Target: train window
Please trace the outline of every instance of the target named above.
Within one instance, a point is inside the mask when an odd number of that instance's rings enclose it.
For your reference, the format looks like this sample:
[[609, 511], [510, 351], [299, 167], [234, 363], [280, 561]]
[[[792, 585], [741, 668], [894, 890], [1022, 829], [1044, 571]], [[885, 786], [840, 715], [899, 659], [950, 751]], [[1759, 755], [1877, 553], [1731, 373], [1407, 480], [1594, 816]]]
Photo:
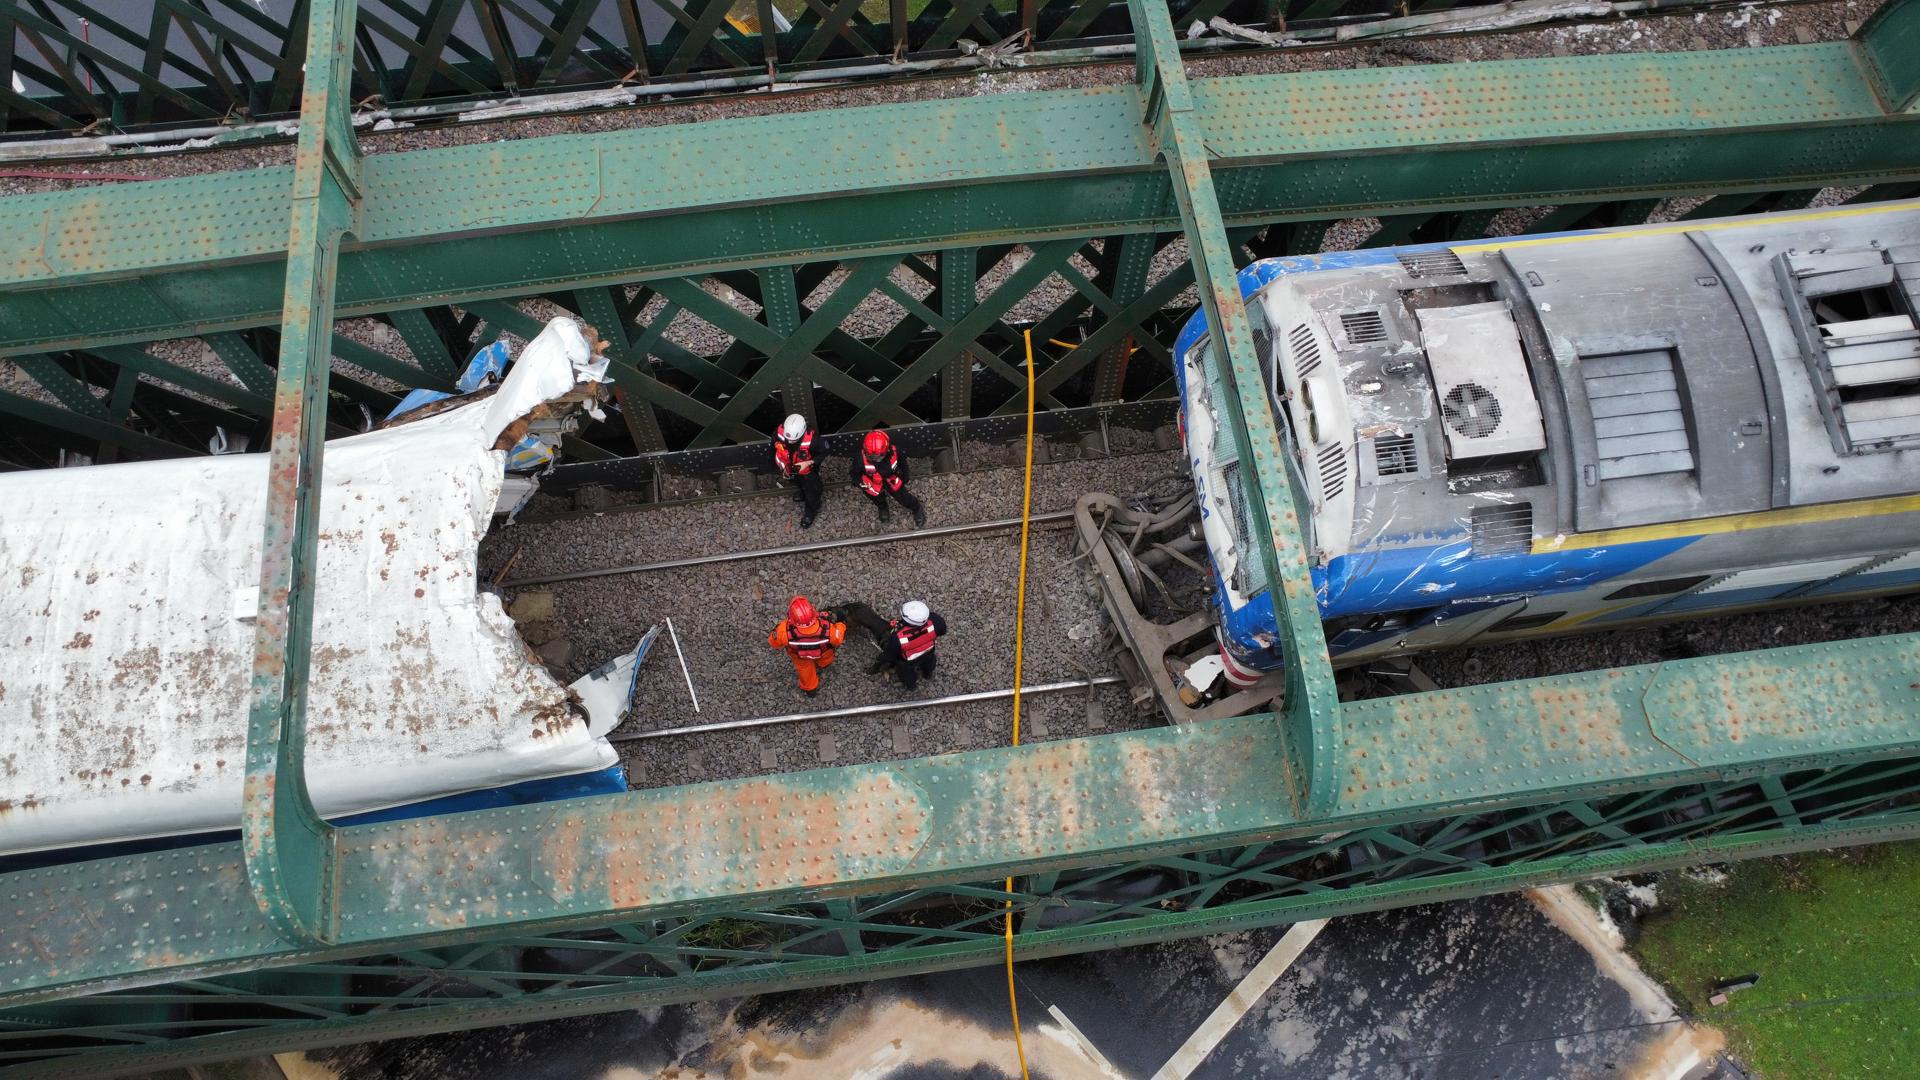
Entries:
[[1522, 612], [1510, 617], [1491, 627], [1487, 632], [1494, 633], [1516, 632], [1540, 628], [1550, 624], [1564, 616], [1566, 611], [1544, 611], [1542, 612]]
[[1604, 600], [1629, 599], [1668, 595], [1681, 592], [1694, 587], [1708, 580], [1711, 575], [1696, 575], [1655, 581], [1641, 582], [1628, 585], [1606, 595]]
[[1368, 633], [1394, 632], [1408, 629], [1421, 622], [1436, 609], [1428, 608], [1406, 611], [1365, 613], [1343, 616], [1326, 621], [1323, 628], [1326, 637], [1330, 639], [1348, 631], [1356, 630]]

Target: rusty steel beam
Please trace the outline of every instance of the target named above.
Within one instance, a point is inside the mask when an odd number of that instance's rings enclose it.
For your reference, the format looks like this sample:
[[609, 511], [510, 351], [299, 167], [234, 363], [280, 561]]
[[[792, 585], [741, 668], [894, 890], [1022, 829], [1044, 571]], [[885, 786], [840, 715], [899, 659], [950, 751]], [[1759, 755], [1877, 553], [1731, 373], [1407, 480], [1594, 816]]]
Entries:
[[276, 930], [290, 940], [321, 944], [336, 936], [334, 879], [337, 863], [334, 830], [320, 818], [307, 791], [304, 760], [306, 702], [315, 591], [321, 479], [332, 334], [334, 282], [341, 237], [358, 229], [360, 156], [348, 119], [346, 91], [352, 56], [356, 4], [351, 0], [310, 0], [307, 61], [288, 239], [280, 354], [273, 407], [248, 734], [242, 835], [246, 872], [254, 901]]

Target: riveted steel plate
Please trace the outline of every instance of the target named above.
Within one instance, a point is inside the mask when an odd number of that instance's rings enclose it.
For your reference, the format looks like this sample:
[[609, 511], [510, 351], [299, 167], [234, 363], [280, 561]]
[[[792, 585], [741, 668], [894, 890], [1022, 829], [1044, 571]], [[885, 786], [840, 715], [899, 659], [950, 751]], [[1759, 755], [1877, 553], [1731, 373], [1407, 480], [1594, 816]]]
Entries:
[[[1178, 227], [1166, 176], [1152, 164], [1131, 87], [1006, 94], [378, 155], [366, 162], [366, 221], [341, 259], [336, 308], [346, 316], [425, 302], [524, 294], [539, 289], [834, 255]], [[1610, 194], [1920, 176], [1919, 115], [1884, 113], [1847, 42], [1714, 53], [1579, 57], [1198, 80], [1192, 87], [1227, 223]], [[0, 261], [0, 286], [61, 289], [0, 297], [0, 353], [268, 323], [278, 308], [272, 275], [232, 263], [280, 259], [284, 242], [232, 194], [261, 199], [288, 184], [275, 170], [255, 170], [233, 191], [207, 177], [10, 198], [0, 233], [12, 258]], [[154, 283], [152, 298], [84, 300], [84, 277], [142, 274]], [[104, 246], [94, 231], [102, 221], [128, 222], [125, 238]], [[1595, 142], [1606, 142], [1605, 170], [1595, 170]]]
[[1534, 795], [1633, 777], [1641, 781], [1680, 771], [1774, 763], [1802, 757], [1913, 752], [1920, 744], [1920, 635], [1904, 635], [1600, 671], [1350, 703], [1343, 707], [1339, 812], [1365, 812], [1481, 801], [1522, 793]]

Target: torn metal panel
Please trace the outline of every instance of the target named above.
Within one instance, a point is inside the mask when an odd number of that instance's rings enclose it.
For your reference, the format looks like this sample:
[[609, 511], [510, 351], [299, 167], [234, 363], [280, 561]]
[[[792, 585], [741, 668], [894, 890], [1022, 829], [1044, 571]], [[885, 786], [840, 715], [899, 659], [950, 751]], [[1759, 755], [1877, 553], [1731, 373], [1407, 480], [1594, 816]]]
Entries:
[[[6, 475], [0, 490], [10, 510], [0, 529], [0, 621], [8, 642], [0, 652], [0, 759], [8, 763], [0, 792], [0, 853], [227, 829], [238, 825], [266, 458], [236, 456]], [[334, 816], [458, 792], [610, 767], [618, 760], [521, 642], [495, 596], [477, 591], [475, 552], [503, 484], [501, 437], [550, 400], [573, 395], [592, 348], [575, 323], [561, 318], [534, 340], [493, 395], [415, 423], [329, 443], [321, 499], [318, 576], [307, 728], [309, 784], [320, 812]]]

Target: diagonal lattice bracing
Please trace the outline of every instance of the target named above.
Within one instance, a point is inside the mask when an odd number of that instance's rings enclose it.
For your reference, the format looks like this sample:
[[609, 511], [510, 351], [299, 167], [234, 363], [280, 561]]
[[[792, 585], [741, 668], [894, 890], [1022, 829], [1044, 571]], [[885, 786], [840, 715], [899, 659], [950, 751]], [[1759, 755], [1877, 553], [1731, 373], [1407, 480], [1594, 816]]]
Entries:
[[[31, 1007], [0, 1014], [0, 1059], [60, 1071], [115, 1061], [185, 1060], [259, 1046], [288, 1047], [627, 1006], [632, 1004], [988, 961], [998, 955], [1004, 902], [1012, 899], [1020, 953], [1038, 955], [1467, 895], [1585, 872], [1611, 872], [1920, 831], [1920, 760], [1906, 758], [1717, 781], [1704, 779], [1614, 795], [1359, 827], [1328, 836], [1294, 836], [1025, 876], [1010, 895], [992, 881], [652, 918], [591, 930], [502, 936], [479, 944], [403, 951], [252, 972], [207, 976], [104, 995], [93, 1023]], [[1770, 799], [1760, 791], [1770, 777], [1779, 793]]]

